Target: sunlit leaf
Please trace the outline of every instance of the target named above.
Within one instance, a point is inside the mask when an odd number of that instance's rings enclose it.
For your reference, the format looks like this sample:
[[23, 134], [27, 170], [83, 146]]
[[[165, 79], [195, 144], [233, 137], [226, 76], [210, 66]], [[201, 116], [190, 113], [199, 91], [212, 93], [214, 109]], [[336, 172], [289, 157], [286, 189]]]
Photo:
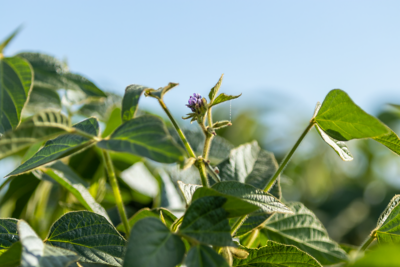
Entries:
[[328, 135], [317, 125], [316, 124], [316, 128], [322, 139], [330, 146], [331, 146], [340, 157], [342, 160], [347, 161], [352, 161], [353, 159], [353, 157], [344, 141], [338, 141], [332, 138]]
[[223, 74], [222, 74], [219, 80], [215, 86], [210, 90], [209, 97], [211, 104], [212, 102], [213, 101], [215, 97], [218, 92], [221, 85], [222, 84]]
[[341, 249], [337, 243], [330, 239], [326, 230], [322, 224], [313, 213], [300, 203], [289, 203], [288, 205], [295, 214], [282, 214], [276, 213], [269, 219], [259, 233], [268, 240], [272, 240], [287, 245], [293, 245], [308, 253], [324, 265], [338, 263], [347, 260], [347, 256], [344, 250]]
[[17, 34], [21, 31], [22, 27], [21, 26], [19, 27], [15, 30], [1, 43], [0, 44], [0, 53], [3, 53], [4, 48], [10, 43]]
[[239, 95], [233, 96], [235, 95], [226, 95], [225, 93], [221, 93], [223, 94], [218, 95], [212, 102], [210, 106], [211, 107], [227, 101], [235, 99], [241, 96], [241, 94]]
[[381, 215], [378, 220], [377, 227], [374, 231], [375, 234], [379, 243], [400, 243], [400, 204], [399, 206], [400, 200], [400, 195], [396, 195], [390, 202], [385, 210]]
[[271, 241], [267, 241], [266, 246], [256, 249], [251, 249], [244, 247], [240, 247], [250, 253], [246, 259], [234, 259], [233, 266], [250, 267], [256, 266], [261, 267], [279, 266], [280, 267], [322, 267], [322, 265], [315, 259], [305, 252], [301, 251], [301, 250], [294, 246], [279, 244]]
[[186, 184], [181, 181], [176, 182], [178, 183], [179, 188], [183, 195], [186, 203], [188, 205], [191, 203], [193, 195], [198, 188], [203, 187], [200, 185]]
[[186, 257], [185, 261], [185, 265], [188, 267], [229, 267], [228, 263], [224, 260], [224, 258], [211, 248], [207, 246], [200, 244], [197, 245], [192, 247]]
[[6, 132], [0, 139], [0, 159], [6, 157], [15, 153], [40, 141], [51, 139], [61, 134], [72, 130], [69, 119], [60, 113], [48, 111], [46, 112], [42, 112], [32, 117], [23, 123], [15, 130]]
[[181, 263], [183, 259], [185, 251], [185, 247], [183, 242], [180, 237], [174, 234], [157, 218], [147, 217], [137, 222], [132, 229], [128, 244], [123, 266], [125, 267], [136, 266], [149, 267], [158, 266], [173, 267]]
[[391, 132], [387, 135], [373, 138], [375, 140], [379, 142], [387, 147], [391, 150], [398, 155], [400, 155], [400, 140], [398, 135], [392, 131], [389, 131]]
[[168, 163], [173, 163], [179, 161], [183, 161], [185, 153], [173, 140], [167, 131], [162, 120], [154, 116], [148, 115], [144, 115], [126, 122], [119, 127], [110, 137], [108, 140], [104, 140], [98, 143], [99, 148], [122, 152], [126, 152], [144, 157], [146, 157], [159, 162]]
[[179, 85], [178, 83], [169, 83], [167, 86], [163, 87], [160, 88], [156, 90], [154, 89], [149, 89], [145, 90], [145, 96], [148, 96], [156, 98], [162, 100], [164, 95], [170, 90], [175, 87]]
[[[58, 137], [52, 140], [47, 141], [45, 145], [32, 157], [26, 161], [16, 169], [6, 176], [11, 176], [20, 174], [31, 170], [51, 162], [71, 155], [82, 150], [87, 148], [97, 142], [93, 139], [76, 134], [66, 134]], [[88, 134], [94, 137], [97, 137], [99, 133], [99, 125], [97, 119], [93, 118], [90, 118], [74, 125], [73, 128]]]
[[400, 266], [400, 257], [397, 256], [400, 250], [400, 246], [392, 244], [390, 245], [382, 245], [373, 250], [366, 252], [364, 256], [357, 259], [354, 263], [346, 265], [346, 267], [389, 267]]
[[186, 237], [194, 239], [201, 243], [219, 246], [235, 246], [230, 235], [230, 226], [227, 217], [228, 213], [222, 208], [226, 201], [226, 198], [215, 196], [201, 198], [193, 202], [186, 211], [178, 233]]
[[33, 72], [29, 63], [21, 57], [0, 58], [0, 135], [15, 128], [18, 126], [21, 119], [21, 113], [27, 101], [33, 85]]
[[102, 263], [114, 266], [121, 266], [125, 252], [126, 241], [124, 239], [112, 225], [103, 216], [87, 211], [80, 211], [67, 213], [54, 223], [50, 230], [46, 243], [53, 246], [70, 250], [78, 254], [79, 258], [79, 261], [85, 262]]
[[132, 84], [133, 85], [129, 85], [125, 90], [125, 93], [122, 102], [122, 106], [121, 113], [122, 121], [127, 121], [135, 117], [136, 112], [138, 108], [138, 105], [139, 99], [144, 90], [149, 89], [149, 88], [144, 86]]

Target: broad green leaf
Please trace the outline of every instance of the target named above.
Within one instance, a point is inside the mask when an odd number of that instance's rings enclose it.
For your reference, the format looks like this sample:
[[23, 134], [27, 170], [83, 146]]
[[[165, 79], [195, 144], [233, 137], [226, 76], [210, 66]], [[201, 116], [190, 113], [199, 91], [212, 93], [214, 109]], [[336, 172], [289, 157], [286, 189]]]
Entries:
[[146, 157], [159, 162], [168, 163], [172, 163], [184, 160], [184, 151], [176, 144], [168, 133], [162, 120], [154, 116], [149, 115], [145, 115], [133, 119], [124, 123], [111, 135], [109, 140], [103, 140], [98, 143], [99, 148], [122, 152], [126, 152], [144, 157]]
[[200, 244], [197, 245], [191, 248], [185, 260], [185, 265], [188, 267], [229, 267], [228, 263], [226, 262], [224, 258], [211, 248], [207, 246]]
[[183, 242], [180, 237], [174, 234], [157, 218], [147, 217], [137, 222], [132, 229], [128, 243], [123, 266], [125, 267], [134, 266], [149, 267], [158, 266], [173, 267], [181, 263], [183, 259], [185, 251], [185, 247]]
[[20, 266], [21, 259], [22, 247], [21, 242], [15, 242], [9, 249], [2, 254], [0, 254], [0, 262], [2, 267], [16, 267]]
[[16, 128], [18, 126], [21, 119], [21, 113], [29, 97], [29, 94], [33, 85], [33, 72], [29, 63], [22, 58], [17, 57], [3, 58], [0, 57], [0, 129], [0, 134], [4, 134], [6, 132]]
[[4, 49], [13, 39], [20, 31], [23, 28], [20, 26], [10, 34], [0, 45], [0, 54], [2, 54]]
[[[107, 95], [92, 82], [90, 81], [86, 78], [78, 74], [69, 73], [65, 73], [63, 76], [71, 82], [72, 82], [80, 88], [87, 96], [98, 97], [107, 97]], [[70, 88], [65, 88], [68, 89]]]
[[65, 188], [74, 195], [81, 204], [88, 210], [96, 213], [101, 215], [110, 221], [110, 220], [106, 211], [92, 196], [88, 190], [88, 186], [86, 182], [75, 173], [69, 166], [62, 163], [63, 162], [58, 161], [51, 165], [44, 173], [46, 175], [51, 179], [55, 181]]
[[78, 257], [74, 252], [68, 250], [50, 246], [43, 243], [43, 242], [26, 222], [22, 221], [18, 221], [18, 232], [20, 236], [20, 240], [22, 245], [21, 267], [65, 267], [72, 263], [77, 261]]
[[0, 159], [11, 155], [40, 141], [51, 139], [61, 134], [72, 130], [69, 119], [58, 112], [47, 111], [45, 112], [41, 112], [22, 123], [17, 129], [5, 133], [0, 139]]
[[308, 253], [320, 262], [321, 264], [326, 265], [342, 262], [347, 260], [347, 256], [344, 250], [340, 248], [338, 244], [329, 238], [327, 231], [322, 224], [311, 211], [306, 208], [302, 203], [289, 203], [288, 205], [295, 214], [282, 214], [276, 213], [269, 219], [260, 231], [260, 234], [267, 239], [288, 245], [293, 245]]
[[223, 75], [225, 74], [222, 74], [219, 80], [215, 86], [211, 89], [209, 95], [210, 102], [211, 104], [214, 99], [219, 90], [220, 87], [222, 83]]
[[164, 87], [160, 87], [160, 88], [156, 90], [154, 89], [149, 89], [145, 90], [145, 93], [144, 93], [146, 97], [148, 96], [162, 100], [164, 95], [170, 90], [175, 87], [179, 85], [178, 83], [169, 83], [168, 85]]
[[105, 124], [105, 128], [102, 134], [100, 135], [104, 138], [107, 137], [111, 134], [122, 124], [121, 113], [121, 108], [117, 107], [115, 107], [111, 112]]
[[[87, 148], [97, 142], [93, 139], [76, 134], [65, 134], [58, 137], [52, 140], [47, 141], [45, 145], [32, 157], [26, 161], [16, 169], [6, 176], [11, 176], [20, 174], [29, 171], [46, 164], [71, 155], [80, 151]], [[90, 135], [94, 137], [97, 137], [99, 133], [99, 126], [98, 122], [96, 118], [90, 118], [85, 120], [74, 125], [73, 128]]]
[[313, 257], [294, 246], [281, 244], [270, 241], [267, 241], [266, 246], [256, 249], [249, 249], [245, 247], [240, 247], [250, 253], [246, 259], [234, 259], [233, 266], [250, 267], [256, 266], [259, 267], [300, 267], [322, 267], [322, 265]]
[[182, 223], [180, 226], [178, 233], [190, 239], [194, 239], [201, 243], [218, 246], [235, 246], [230, 235], [230, 226], [227, 218], [228, 214], [223, 208], [223, 206], [227, 200], [223, 197], [215, 196], [210, 196], [201, 198], [193, 202], [185, 212]]
[[400, 195], [396, 195], [390, 202], [385, 210], [381, 215], [378, 220], [377, 227], [374, 231], [377, 237], [378, 243], [400, 243], [400, 204], [399, 206], [400, 200]]
[[[167, 227], [170, 228], [173, 223], [175, 222], [176, 218], [171, 212], [164, 208], [156, 208], [151, 210], [148, 208], [143, 208], [134, 214], [129, 220], [129, 225], [131, 229], [139, 220], [140, 220], [144, 218], [151, 217], [157, 218], [161, 220], [161, 218], [164, 220]], [[125, 232], [125, 229], [122, 223], [115, 228], [121, 232]]]
[[389, 131], [391, 132], [387, 135], [373, 138], [375, 140], [379, 142], [387, 147], [391, 150], [398, 155], [400, 155], [400, 140], [398, 135], [392, 131]]
[[0, 219], [0, 255], [5, 252], [8, 248], [10, 248], [12, 244], [20, 240], [17, 232], [17, 222], [19, 222], [15, 219]]
[[384, 125], [384, 124], [374, 117], [368, 114], [355, 104], [347, 94], [343, 90], [335, 89], [328, 93], [315, 119], [316, 122], [324, 132], [333, 138], [339, 141], [347, 141], [352, 139], [369, 138], [378, 137], [389, 134], [389, 128]]
[[[93, 98], [89, 99], [88, 103], [84, 104], [77, 112], [79, 114], [88, 117], [92, 116], [96, 117], [101, 121], [106, 122], [110, 117], [111, 112], [117, 107], [121, 106], [122, 97], [118, 95], [111, 93], [107, 93], [107, 98], [97, 98], [93, 99]], [[120, 121], [121, 117], [119, 112], [118, 116]]]
[[328, 135], [317, 125], [316, 126], [317, 132], [318, 132], [323, 140], [330, 146], [331, 146], [340, 157], [343, 161], [352, 161], [353, 159], [353, 157], [348, 148], [346, 144], [342, 141], [338, 141], [332, 138]]
[[186, 184], [181, 181], [176, 182], [178, 183], [179, 188], [183, 195], [186, 203], [188, 206], [191, 203], [193, 195], [197, 189], [203, 187], [200, 185]]
[[114, 227], [113, 225], [108, 222], [106, 218], [98, 214], [86, 211], [80, 211], [78, 212], [70, 212], [61, 217], [51, 228], [46, 243], [53, 246], [70, 250], [78, 254], [79, 258], [79, 261], [85, 262], [102, 263], [114, 266], [121, 266], [125, 252], [125, 248], [126, 242]]
[[129, 85], [125, 90], [125, 93], [122, 102], [122, 108], [121, 113], [122, 121], [128, 121], [133, 118], [135, 117], [136, 112], [138, 108], [139, 99], [144, 90], [149, 89], [151, 88], [149, 88], [144, 86], [132, 84], [133, 85]]
[[236, 217], [241, 216], [255, 212], [258, 214], [263, 213], [267, 213], [269, 214], [274, 212], [287, 213], [292, 213], [292, 211], [273, 196], [252, 186], [233, 181], [227, 181], [225, 182], [217, 183], [212, 186], [212, 188], [198, 188], [194, 194], [192, 201], [194, 201], [202, 197], [209, 196], [221, 196], [227, 199], [227, 200], [223, 207], [228, 213], [228, 217]]
[[34, 114], [38, 112], [46, 109], [50, 109], [61, 110], [61, 100], [57, 91], [50, 89], [44, 87], [34, 86], [30, 94], [29, 100], [27, 105], [23, 111], [32, 114]]
[[239, 95], [234, 96], [232, 95], [226, 95], [225, 93], [221, 93], [223, 94], [218, 95], [212, 102], [210, 106], [211, 107], [227, 101], [235, 99], [241, 96], [241, 94]]
[[397, 256], [400, 250], [400, 246], [392, 244], [390, 245], [381, 245], [374, 249], [365, 253], [364, 257], [357, 259], [354, 263], [346, 265], [346, 267], [391, 267], [400, 266], [400, 257]]

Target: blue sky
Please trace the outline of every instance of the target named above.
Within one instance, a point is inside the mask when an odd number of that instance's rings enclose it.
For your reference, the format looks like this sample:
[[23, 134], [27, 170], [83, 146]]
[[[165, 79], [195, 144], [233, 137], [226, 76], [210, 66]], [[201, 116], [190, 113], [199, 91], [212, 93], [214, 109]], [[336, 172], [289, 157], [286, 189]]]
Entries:
[[[221, 90], [228, 93], [243, 93], [242, 99], [235, 102], [234, 106], [247, 107], [251, 101], [281, 105], [282, 112], [302, 111], [311, 116], [316, 101], [322, 101], [327, 92], [334, 88], [340, 88], [348, 92], [355, 102], [368, 111], [373, 112], [386, 102], [400, 103], [400, 15], [400, 1], [257, 1], [209, 0], [195, 1], [21, 1], [16, 0], [1, 2], [3, 12], [0, 18], [0, 39], [22, 24], [26, 27], [4, 52], [9, 55], [22, 51], [42, 51], [62, 59], [66, 58], [72, 71], [84, 74], [103, 88], [122, 94], [128, 84], [137, 83], [157, 88], [176, 81], [181, 85], [166, 96], [174, 113], [180, 115], [187, 111], [184, 106], [190, 93], [197, 92], [205, 95], [223, 72], [226, 76]], [[150, 106], [156, 104], [146, 99], [145, 105]]]

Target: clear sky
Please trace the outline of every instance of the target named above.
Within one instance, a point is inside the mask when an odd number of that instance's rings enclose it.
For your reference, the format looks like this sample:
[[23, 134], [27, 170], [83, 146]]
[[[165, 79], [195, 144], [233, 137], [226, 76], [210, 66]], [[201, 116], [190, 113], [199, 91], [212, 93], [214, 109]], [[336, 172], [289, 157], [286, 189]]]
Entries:
[[62, 59], [67, 58], [71, 70], [85, 75], [103, 88], [123, 94], [124, 88], [129, 84], [135, 83], [157, 88], [165, 85], [169, 82], [177, 82], [181, 85], [166, 96], [175, 114], [188, 111], [184, 106], [190, 93], [197, 92], [205, 95], [216, 82], [221, 74], [226, 74], [221, 91], [233, 94], [243, 92], [242, 102], [235, 102], [237, 106], [249, 105], [250, 101], [282, 104], [282, 111], [294, 108], [306, 111], [311, 115], [316, 101], [322, 101], [329, 90], [336, 88], [344, 89], [363, 108], [371, 113], [385, 102], [400, 103], [400, 1], [337, 1], [297, 1], [216, 0], [188, 1], [94, 1], [90, 0], [50, 1], [36, 1], [2, 0], [1, 4], [0, 35], [1, 40], [22, 23], [26, 27], [4, 52], [9, 55], [22, 51], [42, 51]]

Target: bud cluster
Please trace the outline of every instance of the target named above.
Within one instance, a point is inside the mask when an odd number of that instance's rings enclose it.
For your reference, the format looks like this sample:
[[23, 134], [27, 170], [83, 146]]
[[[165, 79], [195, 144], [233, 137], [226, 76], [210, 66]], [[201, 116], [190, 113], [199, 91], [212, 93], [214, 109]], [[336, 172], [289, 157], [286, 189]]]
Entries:
[[[194, 93], [192, 97], [191, 95], [188, 101], [188, 104], [186, 106], [190, 108], [192, 111], [192, 112], [200, 111], [203, 106], [204, 106], [203, 101], [200, 94]], [[196, 112], [198, 113], [200, 112]]]

